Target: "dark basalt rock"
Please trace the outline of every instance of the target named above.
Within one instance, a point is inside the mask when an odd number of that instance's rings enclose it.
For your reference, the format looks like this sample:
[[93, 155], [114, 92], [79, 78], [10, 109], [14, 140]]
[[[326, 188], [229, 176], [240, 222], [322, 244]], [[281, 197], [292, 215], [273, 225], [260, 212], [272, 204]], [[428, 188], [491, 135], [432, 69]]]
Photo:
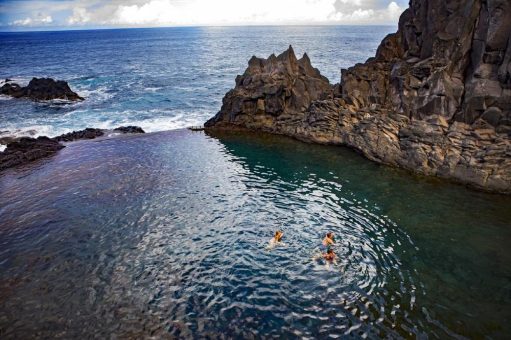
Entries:
[[236, 87], [225, 95], [221, 111], [204, 125], [208, 129], [236, 129], [245, 128], [287, 135], [315, 143], [346, 145], [359, 151], [371, 160], [411, 170], [418, 173], [449, 178], [485, 190], [511, 194], [511, 0], [411, 0], [409, 8], [400, 16], [398, 32], [386, 36], [377, 50], [376, 56], [341, 72], [341, 83], [333, 86], [328, 85], [317, 72], [313, 72], [307, 57], [298, 66], [291, 49], [279, 57], [271, 56], [266, 60], [253, 57], [244, 75], [236, 77]]
[[59, 142], [67, 142], [86, 139], [93, 139], [104, 135], [104, 131], [100, 129], [92, 128], [88, 128], [79, 131], [75, 131], [61, 135], [57, 137], [52, 138]]
[[0, 93], [6, 95], [16, 98], [29, 98], [33, 100], [43, 101], [45, 100], [60, 99], [74, 101], [79, 101], [84, 99], [71, 90], [67, 82], [63, 81], [56, 81], [50, 78], [33, 78], [26, 87], [20, 87], [18, 84], [7, 82], [0, 88]]
[[327, 78], [323, 77], [318, 70], [312, 67], [307, 54], [298, 60], [291, 46], [287, 50], [278, 56], [272, 55], [267, 59], [252, 57], [244, 74], [236, 78], [236, 87], [227, 93], [223, 100], [223, 104], [221, 110], [216, 116], [205, 123], [205, 127], [228, 125], [240, 125], [257, 128], [270, 129], [275, 125], [287, 119], [297, 119], [310, 105], [312, 101], [331, 97], [333, 92]]
[[126, 133], [136, 134], [141, 133], [145, 133], [145, 131], [141, 128], [137, 126], [120, 126], [122, 127], [115, 128], [113, 131], [117, 132]]
[[[68, 142], [87, 139], [92, 139], [103, 136], [110, 130], [105, 130], [93, 128], [87, 128], [83, 130], [70, 132], [50, 139], [50, 138], [43, 136], [36, 139], [28, 137], [14, 138], [10, 136], [0, 138], [0, 142], [8, 142], [7, 147], [4, 152], [0, 152], [0, 171], [7, 168], [25, 164], [38, 159], [49, 156], [55, 153], [59, 150], [66, 147], [59, 142]], [[145, 133], [140, 127], [134, 126], [127, 126], [125, 127], [120, 127], [114, 130], [123, 133]]]
[[0, 152], [0, 170], [1, 170], [15, 166], [25, 164], [41, 158], [48, 157], [65, 147], [56, 141], [46, 137], [39, 137], [36, 139], [28, 137], [23, 137], [15, 141], [8, 144], [6, 149], [2, 152]]

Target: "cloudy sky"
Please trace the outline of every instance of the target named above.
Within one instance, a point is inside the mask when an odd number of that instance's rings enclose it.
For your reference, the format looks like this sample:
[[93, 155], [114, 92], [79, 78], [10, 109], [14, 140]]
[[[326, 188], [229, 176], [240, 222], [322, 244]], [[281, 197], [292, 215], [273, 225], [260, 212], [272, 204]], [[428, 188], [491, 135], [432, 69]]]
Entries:
[[304, 24], [397, 24], [399, 16], [407, 6], [408, 0], [0, 0], [0, 30], [35, 30], [58, 29], [76, 29], [108, 27], [147, 27], [170, 26], [234, 25]]

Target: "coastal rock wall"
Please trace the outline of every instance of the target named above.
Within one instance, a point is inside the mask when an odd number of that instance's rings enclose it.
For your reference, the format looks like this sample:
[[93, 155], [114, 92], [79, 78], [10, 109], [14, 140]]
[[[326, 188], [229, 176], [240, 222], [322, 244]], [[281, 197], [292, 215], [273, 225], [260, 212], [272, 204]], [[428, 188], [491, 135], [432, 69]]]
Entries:
[[511, 2], [506, 0], [411, 0], [409, 8], [401, 15], [398, 31], [385, 37], [378, 49], [375, 57], [341, 72], [341, 83], [333, 86], [312, 67], [307, 56], [297, 61], [291, 48], [279, 56], [266, 59], [252, 58], [245, 73], [236, 79], [236, 87], [225, 96], [221, 111], [206, 123], [204, 127], [229, 129], [246, 128], [283, 134], [318, 143], [346, 145], [359, 151], [371, 160], [408, 169], [419, 173], [453, 179], [489, 191], [511, 193]]

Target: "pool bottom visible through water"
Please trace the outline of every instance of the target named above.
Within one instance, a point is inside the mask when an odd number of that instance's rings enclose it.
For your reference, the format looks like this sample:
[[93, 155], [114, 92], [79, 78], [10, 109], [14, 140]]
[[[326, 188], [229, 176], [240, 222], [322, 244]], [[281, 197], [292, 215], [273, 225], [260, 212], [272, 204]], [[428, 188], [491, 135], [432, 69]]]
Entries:
[[[406, 337], [504, 337], [510, 333], [511, 254], [507, 247], [511, 239], [511, 198], [485, 194], [439, 180], [416, 177], [402, 171], [374, 164], [345, 148], [310, 145], [279, 136], [232, 133], [213, 134], [182, 130], [73, 143], [54, 156], [26, 167], [6, 171], [0, 175], [0, 337], [5, 338], [50, 337], [214, 337]], [[325, 232], [334, 231], [339, 264], [330, 266], [313, 259]], [[276, 229], [284, 230], [283, 245], [270, 250], [265, 247]]]

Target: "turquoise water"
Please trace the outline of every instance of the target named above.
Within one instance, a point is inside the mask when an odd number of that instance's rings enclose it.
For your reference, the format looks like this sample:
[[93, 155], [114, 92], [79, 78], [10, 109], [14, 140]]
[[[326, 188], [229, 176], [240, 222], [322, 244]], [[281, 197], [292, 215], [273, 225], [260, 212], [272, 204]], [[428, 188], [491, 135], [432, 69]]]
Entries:
[[113, 128], [123, 125], [137, 125], [150, 132], [201, 125], [219, 111], [223, 95], [235, 86], [235, 76], [243, 73], [253, 55], [267, 57], [272, 53], [281, 54], [291, 43], [299, 57], [306, 51], [315, 66], [334, 83], [340, 82], [340, 69], [351, 66], [375, 55], [376, 49], [384, 36], [396, 30], [393, 26], [320, 26], [316, 27], [269, 26], [265, 27], [199, 27], [46, 32], [0, 33], [0, 81], [8, 77], [25, 85], [33, 77], [50, 77], [66, 80], [86, 101], [67, 105], [57, 102], [37, 103], [0, 96], [0, 135], [41, 135], [54, 136], [88, 127]]
[[[421, 178], [390, 168], [377, 165], [344, 148], [310, 145], [275, 135], [209, 134], [180, 130], [144, 135], [73, 143], [51, 158], [0, 175], [0, 334], [1, 338], [54, 337], [72, 338], [143, 337], [309, 337], [367, 337], [504, 338], [511, 334], [511, 227], [511, 198], [477, 192], [444, 181]], [[339, 264], [329, 267], [310, 259], [326, 231], [334, 231]], [[276, 228], [283, 228], [285, 245], [269, 251], [264, 248]]]

